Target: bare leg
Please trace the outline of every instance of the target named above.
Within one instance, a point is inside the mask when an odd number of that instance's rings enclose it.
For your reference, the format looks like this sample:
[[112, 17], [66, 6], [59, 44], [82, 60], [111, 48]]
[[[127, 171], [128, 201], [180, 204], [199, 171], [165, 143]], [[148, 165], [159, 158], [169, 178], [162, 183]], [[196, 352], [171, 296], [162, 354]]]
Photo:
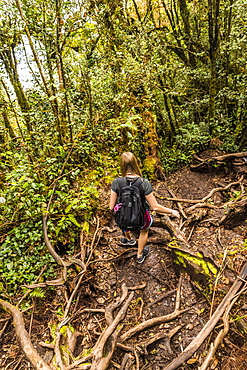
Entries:
[[131, 235], [130, 231], [125, 231], [124, 233], [126, 238], [129, 240], [131, 240]]
[[139, 257], [141, 256], [144, 248], [147, 242], [148, 236], [148, 230], [140, 230], [140, 233], [138, 241], [138, 252], [137, 252]]

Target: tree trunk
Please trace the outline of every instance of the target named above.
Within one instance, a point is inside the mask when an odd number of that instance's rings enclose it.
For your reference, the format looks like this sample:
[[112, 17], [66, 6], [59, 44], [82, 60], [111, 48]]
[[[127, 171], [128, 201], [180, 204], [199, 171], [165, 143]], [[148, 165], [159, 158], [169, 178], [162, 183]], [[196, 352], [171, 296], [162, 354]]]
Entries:
[[220, 0], [208, 0], [208, 12], [209, 34], [209, 46], [210, 68], [210, 77], [209, 100], [208, 119], [209, 125], [209, 129], [211, 134], [213, 133], [214, 129], [216, 109], [217, 83], [217, 71], [216, 64], [218, 52], [219, 44], [219, 12]]
[[57, 98], [53, 96], [49, 88], [47, 81], [43, 72], [43, 69], [39, 58], [34, 45], [29, 28], [28, 23], [25, 18], [19, 0], [15, 0], [21, 18], [25, 25], [25, 30], [34, 59], [35, 62], [39, 71], [44, 87], [45, 90], [49, 98], [53, 98], [50, 101], [55, 120], [56, 125], [56, 129], [58, 136], [58, 140], [60, 145], [63, 145], [63, 138], [60, 121], [59, 116], [57, 100]]
[[14, 47], [13, 47], [3, 51], [0, 54], [0, 58], [2, 61], [4, 65], [6, 71], [8, 75], [14, 90], [21, 110], [24, 115], [23, 114], [23, 119], [26, 125], [30, 137], [32, 137], [32, 125], [30, 119], [29, 112], [30, 114], [30, 108], [29, 104], [18, 75], [17, 67], [15, 59], [15, 54]]
[[187, 46], [188, 52], [188, 58], [190, 62], [191, 67], [194, 68], [196, 67], [196, 62], [194, 50], [191, 37], [190, 23], [189, 14], [189, 9], [188, 9], [186, 0], [178, 0], [178, 2], [182, 19], [183, 20], [184, 32], [184, 39]]

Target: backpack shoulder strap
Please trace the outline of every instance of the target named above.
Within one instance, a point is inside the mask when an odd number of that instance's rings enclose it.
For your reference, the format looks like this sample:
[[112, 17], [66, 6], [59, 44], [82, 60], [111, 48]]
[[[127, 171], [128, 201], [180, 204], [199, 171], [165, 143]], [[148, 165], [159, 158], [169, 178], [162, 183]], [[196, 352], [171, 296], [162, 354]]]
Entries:
[[138, 186], [136, 187], [140, 188], [143, 182], [143, 179], [139, 177], [133, 182], [133, 185]]
[[143, 178], [139, 177], [133, 182], [133, 185], [139, 188], [141, 199], [143, 204], [145, 201], [145, 191], [143, 187], [144, 186], [141, 186], [143, 182]]
[[118, 186], [117, 190], [117, 194], [119, 197], [121, 190], [121, 188], [127, 185], [127, 179], [124, 177], [119, 177], [118, 179], [117, 177], [117, 182]]
[[118, 179], [117, 177], [118, 187], [121, 188], [122, 188], [122, 187], [127, 185], [127, 181], [126, 177], [119, 177]]
[[[125, 186], [129, 184], [129, 183], [126, 177], [119, 177], [118, 179], [117, 177], [118, 189], [120, 189]], [[143, 184], [143, 179], [139, 177], [133, 181], [130, 181], [130, 184], [135, 186], [139, 188], [140, 190], [141, 186], [142, 182]]]

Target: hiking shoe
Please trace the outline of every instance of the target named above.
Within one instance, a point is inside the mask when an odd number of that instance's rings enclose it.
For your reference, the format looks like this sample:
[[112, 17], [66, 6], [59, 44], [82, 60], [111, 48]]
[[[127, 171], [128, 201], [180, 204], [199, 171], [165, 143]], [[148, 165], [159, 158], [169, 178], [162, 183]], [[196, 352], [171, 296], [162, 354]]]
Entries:
[[143, 251], [141, 257], [137, 257], [136, 260], [137, 263], [143, 263], [145, 259], [149, 254], [150, 251], [149, 246], [145, 246]]
[[134, 239], [130, 239], [130, 240], [126, 238], [122, 238], [119, 240], [119, 244], [123, 246], [132, 246], [136, 245], [136, 241]]

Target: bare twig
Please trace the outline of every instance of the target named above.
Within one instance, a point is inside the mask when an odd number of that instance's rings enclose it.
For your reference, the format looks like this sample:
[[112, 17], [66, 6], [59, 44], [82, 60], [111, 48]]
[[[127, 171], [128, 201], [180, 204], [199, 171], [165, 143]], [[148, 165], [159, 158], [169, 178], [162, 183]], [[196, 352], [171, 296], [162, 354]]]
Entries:
[[66, 173], [61, 175], [54, 180], [49, 186], [50, 187], [54, 186], [58, 181], [59, 180], [65, 176], [66, 176], [72, 172], [77, 170], [77, 168], [75, 168]]
[[[91, 257], [100, 239], [101, 233], [101, 229], [100, 232], [99, 231], [99, 218], [97, 218], [97, 222], [96, 229], [93, 236], [90, 248], [89, 255], [86, 265], [87, 268], [88, 266], [89, 262], [90, 264]], [[95, 242], [95, 241], [98, 233], [99, 232], [98, 238], [98, 239], [96, 243]]]
[[167, 284], [167, 282], [161, 279], [157, 276], [153, 274], [148, 271], [137, 266], [136, 265], [137, 270], [141, 271], [155, 279], [162, 284], [168, 285]]
[[[131, 358], [133, 357], [129, 354], [125, 354], [121, 364], [120, 370], [124, 370], [130, 358]], [[129, 366], [128, 367], [129, 369]]]
[[0, 332], [0, 340], [3, 335], [7, 327], [10, 320], [9, 318], [4, 324], [2, 330]]
[[[210, 307], [210, 318], [212, 315], [214, 305], [214, 301], [216, 293], [217, 285], [219, 280], [223, 273], [225, 267], [224, 264], [227, 254], [228, 248], [227, 246], [224, 250], [224, 253], [222, 262], [217, 275], [215, 279], [213, 291], [212, 300]], [[218, 230], [219, 233], [218, 238], [219, 242], [221, 245], [221, 247], [223, 247], [220, 240], [220, 227]]]
[[75, 296], [76, 295], [79, 288], [82, 280], [84, 276], [84, 274], [81, 274], [79, 278], [75, 288], [70, 296], [69, 300], [66, 306], [63, 317], [63, 321], [60, 323], [59, 328], [61, 329], [63, 325], [68, 322], [67, 320], [67, 316], [69, 312], [70, 307]]
[[162, 294], [153, 301], [147, 305], [147, 308], [149, 308], [155, 304], [159, 302], [170, 295], [171, 295], [176, 292], [176, 289], [173, 289], [173, 290], [166, 292], [163, 294]]

